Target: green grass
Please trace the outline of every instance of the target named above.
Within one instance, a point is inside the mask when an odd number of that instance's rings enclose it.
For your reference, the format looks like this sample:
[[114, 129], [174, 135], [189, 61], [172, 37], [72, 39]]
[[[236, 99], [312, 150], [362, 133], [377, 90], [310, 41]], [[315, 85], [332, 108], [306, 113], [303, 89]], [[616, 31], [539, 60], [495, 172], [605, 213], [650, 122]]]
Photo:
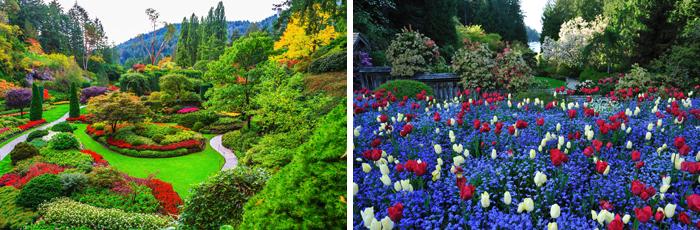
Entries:
[[543, 77], [534, 77], [535, 79], [535, 81], [540, 82], [547, 86], [547, 88], [556, 88], [567, 85], [566, 84], [566, 82], [561, 80], [551, 78]]
[[[43, 117], [46, 121], [46, 123], [49, 123], [57, 120], [61, 117], [68, 113], [69, 109], [69, 104], [64, 104], [66, 105], [57, 105], [53, 108], [49, 110], [43, 112]], [[3, 146], [9, 143], [9, 142], [26, 133], [28, 133], [36, 129], [36, 127], [31, 129], [17, 134], [13, 137], [5, 141], [0, 143], [0, 146]], [[25, 115], [25, 118], [28, 118], [28, 115]], [[43, 124], [38, 127], [40, 127], [46, 124]]]
[[204, 181], [208, 177], [219, 171], [225, 162], [224, 158], [209, 145], [209, 139], [215, 135], [204, 135], [207, 139], [207, 145], [204, 151], [179, 157], [169, 158], [138, 158], [122, 155], [114, 152], [108, 149], [85, 133], [86, 124], [75, 124], [78, 128], [74, 133], [86, 149], [92, 150], [102, 155], [115, 168], [132, 176], [139, 177], [146, 177], [153, 173], [155, 177], [172, 184], [176, 192], [183, 198], [188, 197], [190, 193], [189, 190], [192, 186]]
[[8, 172], [12, 170], [11, 160], [9, 156], [8, 154], [8, 156], [1, 160], [0, 161], [0, 175], [3, 175]]

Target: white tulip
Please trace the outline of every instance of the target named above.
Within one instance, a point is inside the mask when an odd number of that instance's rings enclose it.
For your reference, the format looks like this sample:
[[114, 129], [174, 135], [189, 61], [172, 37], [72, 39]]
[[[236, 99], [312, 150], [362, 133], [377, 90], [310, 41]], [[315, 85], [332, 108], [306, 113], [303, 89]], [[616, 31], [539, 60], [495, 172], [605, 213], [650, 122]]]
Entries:
[[358, 183], [357, 185], [354, 181], [353, 183], [353, 196], [354, 196], [359, 192], [359, 188]]
[[454, 144], [456, 137], [453, 131], [451, 129], [448, 134], [448, 135], [452, 144], [453, 142]]
[[560, 215], [560, 206], [557, 204], [553, 204], [550, 209], [550, 217], [554, 219], [558, 218]]
[[591, 216], [592, 220], [597, 220], [598, 216], [597, 218], [598, 215], [595, 210], [591, 210]]
[[465, 150], [463, 154], [465, 157], [469, 157], [470, 156], [470, 152], [467, 148], [467, 150]]
[[385, 174], [380, 177], [380, 179], [385, 186], [390, 186], [391, 184], [391, 180], [388, 175]]
[[413, 192], [413, 188], [411, 184], [410, 185], [410, 180], [408, 179], [404, 180], [402, 180], [401, 183], [401, 187], [403, 191]]
[[490, 205], [490, 196], [488, 192], [483, 192], [481, 195], [480, 203], [483, 208], [488, 208]]
[[667, 204], [664, 209], [664, 213], [666, 217], [666, 218], [670, 218], [674, 216], [676, 207], [677, 205], [668, 203], [670, 204]]
[[453, 144], [452, 148], [455, 153], [460, 154], [464, 151], [463, 145], [461, 144]]
[[558, 123], [556, 125], [556, 130], [558, 133], [561, 129], [561, 125], [562, 124]]
[[556, 222], [552, 222], [548, 224], [548, 230], [558, 230], [558, 226]]
[[390, 172], [387, 164], [379, 164], [380, 173], [383, 175], [388, 175], [389, 173]]
[[534, 178], [534, 181], [538, 187], [540, 187], [546, 183], [547, 179], [547, 178], [546, 174], [542, 173], [539, 171], [537, 171]]
[[463, 158], [461, 155], [456, 155], [458, 156], [453, 157], [453, 164], [456, 166], [458, 166], [465, 162], [464, 156]]
[[394, 181], [394, 189], [396, 192], [400, 192], [402, 190], [401, 183], [400, 181], [396, 181], [395, 183]]
[[377, 221], [379, 220], [373, 219], [370, 227], [368, 228], [371, 230], [382, 230], [381, 222]]
[[534, 201], [530, 198], [525, 198], [522, 202], [518, 204], [518, 213], [522, 213], [524, 211], [528, 212], [528, 213], [534, 210]]
[[434, 146], [434, 150], [436, 154], [441, 154], [442, 152], [442, 147], [440, 145], [436, 144]]
[[647, 131], [652, 131], [654, 126], [653, 123], [649, 123], [647, 127]]
[[662, 179], [662, 184], [666, 185], [670, 185], [671, 181], [671, 177], [669, 176], [663, 176]]
[[628, 149], [632, 149], [633, 145], [634, 144], [630, 141], [627, 141], [626, 148]]
[[369, 173], [371, 171], [371, 167], [370, 165], [366, 163], [362, 163], [362, 168], [365, 173]]
[[662, 119], [658, 119], [656, 125], [658, 126], [656, 127], [661, 127], [663, 123], [663, 120]]
[[503, 200], [506, 205], [510, 205], [512, 201], [511, 196], [511, 195], [507, 190], [504, 194]]
[[495, 149], [492, 149], [491, 156], [491, 158], [495, 160], [497, 157], [497, 153]]
[[368, 207], [363, 210], [361, 210], [361, 214], [365, 227], [370, 228], [373, 221], [373, 220], [376, 221], [376, 219], [374, 215], [374, 208], [372, 207]]
[[360, 135], [360, 134], [362, 127], [360, 126], [356, 126], [358, 127], [355, 127], [354, 131], [354, 135], [355, 137], [359, 137]]
[[631, 216], [629, 214], [625, 214], [622, 219], [623, 223], [626, 224], [630, 221]]
[[530, 149], [529, 155], [530, 159], [535, 159], [536, 155], [536, 151], [534, 149]]
[[651, 140], [652, 136], [652, 133], [650, 132], [646, 132], [645, 139], [646, 140], [648, 141]]

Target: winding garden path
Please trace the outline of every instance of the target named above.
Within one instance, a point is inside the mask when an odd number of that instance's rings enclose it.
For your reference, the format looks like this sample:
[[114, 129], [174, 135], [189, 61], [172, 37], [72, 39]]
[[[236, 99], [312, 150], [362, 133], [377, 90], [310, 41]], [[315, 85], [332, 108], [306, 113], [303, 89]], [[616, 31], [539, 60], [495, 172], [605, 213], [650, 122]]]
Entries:
[[237, 158], [233, 152], [233, 151], [227, 148], [222, 145], [222, 136], [224, 135], [218, 135], [210, 139], [210, 144], [214, 150], [221, 154], [224, 158], [225, 159], [225, 163], [221, 170], [223, 170], [236, 167], [238, 163]]
[[56, 124], [57, 124], [64, 121], [68, 118], [69, 114], [70, 113], [66, 113], [66, 114], [58, 119], [47, 124], [45, 124], [41, 126], [34, 129], [30, 129], [30, 131], [25, 131], [24, 134], [23, 134], [9, 142], [5, 145], [1, 147], [0, 148], [0, 160], [5, 158], [16, 145], [27, 140], [29, 133], [34, 130], [44, 130], [49, 128]]

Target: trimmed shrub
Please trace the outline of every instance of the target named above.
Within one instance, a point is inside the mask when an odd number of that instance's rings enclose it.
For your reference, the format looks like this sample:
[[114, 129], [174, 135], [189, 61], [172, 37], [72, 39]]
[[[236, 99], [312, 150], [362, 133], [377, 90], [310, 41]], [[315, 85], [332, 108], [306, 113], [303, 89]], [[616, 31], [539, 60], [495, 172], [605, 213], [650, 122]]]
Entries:
[[630, 71], [631, 72], [626, 74], [618, 80], [618, 84], [616, 84], [616, 89], [638, 88], [645, 89], [652, 84], [654, 78], [654, 74], [647, 71], [646, 69], [635, 64]]
[[82, 153], [76, 149], [58, 150], [48, 148], [50, 149], [43, 149], [40, 153], [42, 160], [48, 163], [54, 164], [65, 167], [74, 167], [81, 170], [85, 171], [89, 171], [91, 169], [93, 160], [91, 156]]
[[71, 133], [76, 129], [78, 128], [74, 127], [67, 122], [64, 121], [57, 124], [50, 128], [52, 129], [49, 130], [56, 132], [71, 132]]
[[439, 49], [435, 42], [419, 32], [406, 29], [402, 29], [401, 33], [396, 34], [396, 36], [389, 46], [386, 51], [386, 56], [392, 67], [391, 76], [412, 76], [418, 73], [428, 72], [430, 68], [439, 55]]
[[88, 181], [91, 186], [106, 188], [111, 188], [114, 184], [123, 182], [124, 180], [121, 174], [117, 171], [110, 167], [95, 167], [88, 175]]
[[250, 198], [263, 188], [268, 176], [263, 170], [239, 166], [235, 168], [222, 171], [208, 179], [203, 183], [194, 188], [190, 199], [186, 201], [180, 217], [180, 221], [189, 227], [196, 229], [216, 229], [223, 225], [228, 225], [237, 226], [240, 222], [243, 215], [243, 207]]
[[172, 219], [151, 214], [129, 213], [116, 209], [107, 209], [99, 208], [73, 201], [67, 198], [61, 198], [49, 203], [44, 204], [39, 208], [39, 212], [42, 216], [42, 221], [46, 224], [62, 226], [74, 228], [77, 227], [85, 227], [93, 229], [162, 229], [170, 225]]
[[80, 116], [80, 104], [78, 98], [77, 91], [77, 87], [74, 83], [70, 85], [70, 94], [69, 101], [70, 99], [69, 116], [71, 118], [76, 118]]
[[15, 201], [20, 192], [20, 191], [11, 186], [4, 186], [0, 188], [0, 229], [21, 229], [31, 223], [36, 218], [36, 213], [30, 209], [21, 207], [16, 205]]
[[126, 73], [121, 76], [120, 81], [120, 86], [123, 91], [133, 92], [140, 97], [151, 90], [151, 84], [150, 79], [146, 76], [142, 74], [138, 73]]
[[346, 130], [347, 118], [345, 105], [341, 104], [328, 114], [315, 131], [310, 140], [295, 150], [296, 154], [293, 161], [271, 177], [264, 189], [246, 202], [242, 224], [238, 226], [242, 229], [299, 229], [303, 228], [316, 229], [323, 229], [329, 226], [346, 226], [346, 204], [339, 200], [347, 195], [346, 172], [346, 160], [343, 156], [346, 152]]
[[222, 136], [222, 145], [234, 151], [234, 152], [238, 158], [244, 158], [247, 150], [252, 147], [256, 143], [257, 143], [260, 137], [258, 136], [256, 132], [245, 129], [235, 130], [227, 133]]
[[54, 135], [49, 142], [49, 147], [52, 149], [59, 150], [76, 149], [80, 147], [80, 145], [78, 141], [72, 134], [68, 133], [59, 133], [55, 135]]
[[62, 190], [63, 186], [60, 179], [59, 175], [49, 174], [43, 174], [45, 175], [38, 176], [29, 181], [23, 188], [17, 197], [16, 203], [21, 206], [29, 208], [36, 209], [38, 205], [42, 203], [61, 196], [64, 194]]
[[495, 67], [492, 72], [496, 78], [496, 89], [505, 89], [514, 92], [521, 91], [527, 89], [533, 81], [532, 72], [529, 66], [523, 58], [521, 54], [508, 47], [506, 47], [502, 52], [497, 54], [494, 61], [495, 63]]
[[30, 158], [34, 156], [39, 155], [39, 152], [37, 148], [36, 148], [32, 145], [26, 142], [22, 142], [18, 144], [17, 144], [9, 154], [12, 161], [13, 165], [22, 160]]
[[69, 196], [75, 192], [81, 191], [84, 187], [85, 188], [88, 183], [88, 178], [85, 174], [81, 173], [63, 173], [65, 174], [60, 174], [60, 178], [62, 186], [62, 188], [65, 194]]
[[32, 97], [30, 105], [30, 120], [32, 121], [41, 120], [43, 116], [43, 88], [39, 87], [35, 84], [33, 84], [32, 87]]
[[312, 61], [307, 70], [312, 73], [321, 73], [328, 72], [345, 70], [347, 61], [347, 52], [336, 52], [338, 53], [329, 54], [321, 58]]
[[178, 124], [179, 125], [190, 128], [194, 127], [194, 124], [198, 122], [202, 122], [205, 126], [214, 123], [219, 119], [219, 115], [212, 111], [208, 110], [200, 110], [200, 111], [178, 115], [176, 119]]
[[426, 84], [418, 81], [412, 80], [390, 80], [380, 85], [377, 89], [384, 89], [391, 92], [395, 96], [400, 100], [405, 96], [412, 98], [419, 94], [425, 89], [426, 95], [433, 95], [433, 89]]
[[49, 131], [47, 130], [35, 130], [28, 134], [27, 141], [31, 141], [35, 139], [44, 137], [44, 136], [48, 135]]

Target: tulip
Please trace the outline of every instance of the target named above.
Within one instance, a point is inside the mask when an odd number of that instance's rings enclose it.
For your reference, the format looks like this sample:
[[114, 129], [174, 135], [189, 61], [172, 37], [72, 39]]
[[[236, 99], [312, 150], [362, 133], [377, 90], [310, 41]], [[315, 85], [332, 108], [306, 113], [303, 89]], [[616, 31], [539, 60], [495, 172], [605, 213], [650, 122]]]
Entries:
[[634, 209], [635, 215], [639, 221], [639, 222], [644, 223], [645, 223], [650, 219], [652, 215], [652, 211], [650, 206], [647, 206], [643, 208], [636, 208]]
[[357, 185], [354, 181], [353, 183], [353, 196], [354, 196], [359, 192], [359, 188], [358, 183]]
[[550, 209], [550, 217], [554, 219], [558, 218], [560, 215], [560, 206], [557, 204], [553, 204]]
[[659, 222], [663, 220], [664, 216], [665, 216], [662, 208], [660, 206], [657, 210], [656, 215], [655, 213], [654, 217], [657, 223], [658, 222]]
[[682, 212], [678, 214], [680, 215], [679, 216], [678, 218], [680, 222], [687, 225], [691, 224], [691, 222], [690, 218], [686, 212]]
[[480, 199], [480, 203], [483, 208], [488, 208], [490, 205], [490, 197], [489, 193], [485, 191], [485, 192], [482, 193]]
[[387, 216], [381, 220], [381, 230], [389, 230], [393, 229], [394, 226], [394, 222]]
[[379, 168], [382, 175], [388, 175], [389, 173], [390, 172], [387, 164], [379, 164]]
[[441, 154], [442, 152], [442, 147], [440, 145], [436, 144], [434, 146], [434, 150], [436, 154]]
[[615, 215], [614, 219], [610, 222], [609, 222], [608, 226], [608, 230], [622, 230], [624, 227], [623, 221], [621, 219], [619, 215]]
[[365, 227], [370, 228], [372, 223], [372, 222], [376, 222], [376, 219], [374, 215], [374, 209], [373, 207], [369, 207], [362, 210], [361, 209], [361, 214]]
[[664, 213], [666, 218], [670, 218], [674, 216], [676, 207], [677, 205], [668, 203], [670, 204], [668, 204], [666, 205], [663, 210]]
[[354, 132], [353, 132], [355, 137], [359, 137], [360, 135], [361, 130], [362, 128], [361, 126], [357, 126], [354, 130]]
[[461, 144], [453, 144], [452, 148], [455, 153], [460, 154], [464, 151], [463, 145]]
[[506, 205], [510, 205], [512, 201], [511, 196], [511, 195], [507, 190], [504, 194], [503, 200]]
[[458, 156], [453, 157], [453, 164], [456, 166], [458, 166], [465, 162], [464, 156], [463, 158], [461, 155], [456, 155]]
[[696, 194], [691, 194], [693, 195], [686, 196], [686, 201], [688, 208], [689, 209], [695, 212], [700, 212], [700, 195]]
[[631, 141], [627, 141], [626, 148], [628, 149], [632, 149], [633, 145]]
[[475, 186], [471, 185], [466, 185], [459, 187], [460, 191], [460, 198], [463, 200], [470, 200], [473, 196], [475, 190]]
[[365, 173], [369, 173], [371, 171], [371, 167], [370, 165], [366, 163], [362, 163], [362, 168]]
[[629, 214], [625, 214], [622, 219], [623, 223], [626, 224], [630, 221], [631, 216]]
[[380, 179], [385, 186], [390, 186], [391, 184], [391, 180], [388, 175], [385, 174], [381, 176]]
[[538, 187], [541, 187], [547, 180], [547, 176], [539, 171], [537, 171], [534, 178], [534, 181]]
[[495, 160], [497, 157], [497, 151], [494, 149], [492, 149], [491, 156], [491, 158]]
[[548, 224], [548, 228], [546, 229], [551, 230], [558, 230], [558, 226], [556, 222], [552, 222]]
[[388, 215], [393, 222], [398, 222], [402, 219], [403, 215], [403, 204], [400, 202], [399, 202], [388, 208]]
[[651, 141], [652, 136], [651, 132], [646, 132], [645, 136], [645, 140], [649, 141], [650, 139]]
[[535, 159], [536, 155], [536, 151], [534, 149], [530, 149], [529, 154], [530, 159]]
[[534, 201], [530, 198], [525, 198], [522, 202], [518, 204], [518, 213], [522, 213], [524, 211], [528, 212], [528, 213], [534, 210]]

